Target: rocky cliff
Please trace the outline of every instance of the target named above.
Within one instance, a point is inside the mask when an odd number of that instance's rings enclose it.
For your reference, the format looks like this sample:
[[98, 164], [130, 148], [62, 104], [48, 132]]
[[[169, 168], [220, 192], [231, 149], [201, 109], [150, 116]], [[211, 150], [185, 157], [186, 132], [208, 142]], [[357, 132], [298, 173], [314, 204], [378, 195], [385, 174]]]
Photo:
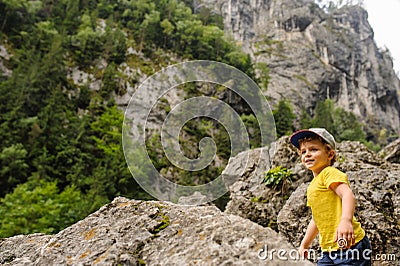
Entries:
[[258, 69], [258, 75], [269, 80], [268, 88], [265, 93], [274, 105], [281, 98], [290, 99], [298, 115], [303, 107], [312, 115], [316, 102], [330, 98], [340, 107], [352, 112], [370, 127], [384, 127], [397, 134], [400, 129], [400, 82], [393, 69], [393, 64], [388, 52], [379, 50], [374, 40], [374, 33], [368, 21], [368, 13], [360, 6], [346, 6], [327, 14], [311, 0], [292, 1], [288, 0], [263, 0], [253, 1], [219, 0], [210, 7], [224, 17], [225, 31], [233, 37], [253, 59], [257, 66], [264, 64], [269, 68], [268, 72]]

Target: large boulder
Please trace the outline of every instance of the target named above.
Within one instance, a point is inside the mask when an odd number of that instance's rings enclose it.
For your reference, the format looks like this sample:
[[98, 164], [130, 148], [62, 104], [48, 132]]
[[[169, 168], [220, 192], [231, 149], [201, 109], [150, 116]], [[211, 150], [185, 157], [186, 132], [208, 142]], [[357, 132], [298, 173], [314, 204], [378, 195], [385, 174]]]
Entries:
[[[236, 182], [229, 186], [230, 199], [225, 209], [225, 213], [235, 214], [255, 222], [263, 226], [271, 227], [277, 229], [276, 221], [279, 213], [289, 196], [299, 185], [312, 179], [312, 175], [298, 164], [298, 155], [296, 150], [290, 143], [288, 137], [283, 137], [271, 144], [271, 148], [265, 147], [244, 152], [231, 159], [222, 174], [223, 179], [235, 177]], [[292, 183], [284, 189], [276, 189], [269, 187], [262, 183], [265, 173], [279, 165], [292, 170]], [[238, 173], [242, 174], [237, 178]]]
[[[241, 153], [231, 159], [222, 174], [223, 180], [237, 180], [229, 186], [230, 199], [224, 211], [229, 214], [234, 214], [250, 220], [264, 226], [269, 226], [275, 219], [279, 211], [275, 206], [283, 205], [285, 200], [280, 197], [273, 197], [274, 192], [261, 184], [262, 180], [262, 176], [264, 172], [269, 170], [271, 165], [267, 148], [260, 148]], [[241, 173], [239, 177], [236, 176]]]
[[388, 162], [384, 160], [376, 153], [370, 150], [364, 145], [357, 141], [344, 141], [337, 144], [337, 161], [335, 166], [345, 171], [358, 171], [364, 169], [375, 169], [378, 167], [385, 167]]
[[237, 216], [224, 213], [214, 206], [186, 206], [163, 202], [154, 201], [150, 202], [128, 199], [120, 197], [86, 218], [54, 235], [35, 234], [26, 236], [22, 235], [0, 240], [0, 264], [5, 265], [142, 265], [297, 265], [313, 265], [305, 261], [297, 261], [293, 247], [282, 237], [272, 230]]
[[400, 163], [400, 138], [399, 138], [388, 145], [382, 149], [379, 153], [379, 155], [385, 160], [394, 163]]
[[[306, 232], [307, 226], [311, 219], [311, 211], [306, 205], [306, 191], [309, 183], [304, 183], [299, 186], [291, 195], [279, 213], [277, 220], [279, 232], [287, 238], [289, 242], [293, 244], [294, 246], [299, 247], [302, 239]], [[312, 242], [311, 248], [318, 249], [318, 240], [316, 239]]]

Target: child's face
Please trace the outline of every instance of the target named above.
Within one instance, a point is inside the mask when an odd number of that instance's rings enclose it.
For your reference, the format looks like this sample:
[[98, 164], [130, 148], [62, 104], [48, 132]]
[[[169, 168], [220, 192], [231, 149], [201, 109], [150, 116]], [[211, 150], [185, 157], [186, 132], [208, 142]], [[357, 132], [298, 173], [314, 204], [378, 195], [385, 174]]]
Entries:
[[305, 167], [313, 172], [314, 176], [318, 175], [325, 167], [330, 166], [330, 163], [334, 156], [334, 150], [328, 151], [327, 147], [319, 140], [311, 140], [305, 141], [300, 143], [300, 150], [301, 160]]

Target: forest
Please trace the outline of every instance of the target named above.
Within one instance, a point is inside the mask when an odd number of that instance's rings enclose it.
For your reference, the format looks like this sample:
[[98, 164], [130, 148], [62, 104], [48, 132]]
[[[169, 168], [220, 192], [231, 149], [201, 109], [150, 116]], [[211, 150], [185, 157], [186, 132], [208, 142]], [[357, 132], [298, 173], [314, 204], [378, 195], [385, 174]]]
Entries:
[[[224, 34], [222, 18], [204, 7], [196, 8], [190, 0], [1, 0], [0, 5], [0, 44], [8, 53], [1, 57], [0, 94], [0, 237], [39, 232], [50, 234], [55, 233], [87, 216], [117, 196], [148, 200], [153, 199], [137, 185], [126, 164], [121, 144], [121, 129], [124, 116], [123, 110], [116, 104], [115, 96], [126, 94], [125, 82], [135, 86], [139, 82], [137, 76], [126, 76], [120, 69], [125, 64], [148, 76], [171, 64], [185, 60], [203, 59], [219, 61], [236, 67], [264, 86], [268, 87], [268, 70], [264, 71], [265, 75], [256, 77], [255, 72], [256, 67], [251, 60], [232, 39]], [[304, 111], [300, 116], [301, 127], [323, 126], [337, 136], [337, 140], [359, 140], [375, 151], [380, 148], [380, 142], [367, 142], [363, 128], [354, 115], [334, 106], [331, 99], [318, 103], [312, 116]], [[290, 134], [295, 129], [294, 124], [296, 117], [289, 101], [282, 99], [273, 109], [278, 137]], [[194, 143], [205, 136], [216, 136], [220, 143], [228, 143], [226, 132], [221, 130], [215, 134], [214, 124], [200, 119], [187, 125], [185, 130]], [[150, 156], [159, 171], [170, 166], [160, 150], [159, 136], [153, 136], [149, 141]], [[76, 84], [71, 77], [72, 69], [78, 69], [92, 75], [101, 81], [98, 89], [93, 89], [87, 84]], [[242, 113], [242, 118], [252, 137], [251, 148], [259, 147], [257, 122], [251, 113]], [[222, 169], [212, 167], [200, 173], [196, 182], [207, 182], [221, 173]], [[230, 155], [229, 150], [222, 149], [230, 145], [222, 145], [218, 154], [226, 164]], [[179, 174], [182, 178], [176, 181], [186, 185], [193, 185], [188, 172]], [[195, 92], [187, 88], [188, 95]]]

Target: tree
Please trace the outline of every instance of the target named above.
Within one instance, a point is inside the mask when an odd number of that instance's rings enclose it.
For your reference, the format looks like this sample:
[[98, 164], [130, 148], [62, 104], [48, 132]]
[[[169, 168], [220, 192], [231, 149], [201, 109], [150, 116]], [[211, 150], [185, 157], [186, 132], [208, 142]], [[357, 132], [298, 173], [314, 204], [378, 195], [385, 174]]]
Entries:
[[31, 180], [23, 184], [18, 185], [13, 192], [0, 199], [0, 215], [2, 218], [0, 221], [0, 237], [8, 237], [18, 234], [45, 233], [52, 234], [57, 232], [90, 214], [87, 207], [89, 203], [75, 186], [70, 186], [61, 191], [57, 186], [57, 182], [47, 182], [35, 180]]
[[27, 152], [21, 143], [17, 143], [3, 149], [0, 154], [0, 165], [2, 165], [0, 172], [1, 179], [0, 180], [0, 188], [1, 190], [0, 195], [1, 197], [10, 192], [12, 188], [18, 184], [25, 182], [28, 175], [28, 169], [29, 167], [27, 163]]
[[245, 125], [249, 135], [250, 142], [250, 146], [252, 149], [256, 148], [261, 147], [261, 132], [259, 124], [257, 118], [252, 114], [248, 115], [244, 114], [240, 116], [242, 120]]
[[81, 17], [81, 23], [79, 26], [78, 31], [76, 35], [71, 36], [71, 49], [73, 50], [75, 59], [78, 63], [78, 64], [86, 67], [92, 64], [95, 59], [102, 53], [103, 46], [101, 40], [101, 33], [96, 31], [89, 13], [87, 10]]
[[113, 28], [112, 25], [106, 27], [106, 30], [104, 35], [101, 37], [105, 39], [103, 42], [104, 44], [104, 49], [105, 59], [110, 63], [120, 64], [123, 63], [126, 58], [127, 42], [127, 40], [123, 32], [118, 28]]
[[312, 121], [313, 127], [322, 127], [326, 129], [330, 132], [334, 133], [334, 120], [333, 116], [334, 110], [334, 104], [332, 100], [328, 99], [322, 102], [318, 102], [315, 109], [315, 113]]
[[301, 128], [306, 129], [313, 127], [313, 122], [311, 117], [308, 113], [305, 108], [302, 108], [302, 110], [300, 116], [300, 122]]
[[347, 140], [360, 141], [365, 141], [366, 137], [366, 133], [362, 129], [362, 127], [353, 113], [348, 112], [341, 108], [336, 108], [333, 115], [334, 119], [334, 125], [336, 137], [337, 141]]
[[277, 107], [273, 110], [273, 114], [274, 116], [277, 135], [279, 137], [290, 134], [293, 132], [293, 122], [295, 118], [295, 115], [294, 115], [291, 107], [289, 102], [284, 99], [279, 101]]
[[110, 200], [119, 195], [141, 199], [150, 197], [137, 185], [126, 164], [125, 157], [122, 148], [122, 135], [123, 113], [114, 105], [107, 108], [103, 114], [95, 121], [91, 123], [91, 128], [94, 134], [92, 136], [100, 153], [96, 155], [97, 159], [92, 179], [90, 183], [91, 188], [88, 193], [99, 200], [104, 202]]
[[343, 109], [339, 107], [335, 107], [333, 102], [330, 98], [322, 102], [318, 102], [315, 109], [315, 113], [313, 119], [303, 110], [300, 118], [301, 128], [321, 127], [325, 128], [335, 136], [336, 141], [351, 140], [356, 141], [360, 141], [366, 144], [366, 133], [363, 131], [362, 124], [359, 122], [354, 114]]
[[160, 24], [159, 26], [160, 20], [160, 12], [158, 11], [152, 10], [150, 13], [145, 15], [145, 19], [143, 21], [140, 25], [139, 30], [140, 35], [139, 40], [139, 51], [143, 50], [144, 43], [146, 39], [155, 39], [157, 35], [158, 37], [158, 32], [160, 32]]

